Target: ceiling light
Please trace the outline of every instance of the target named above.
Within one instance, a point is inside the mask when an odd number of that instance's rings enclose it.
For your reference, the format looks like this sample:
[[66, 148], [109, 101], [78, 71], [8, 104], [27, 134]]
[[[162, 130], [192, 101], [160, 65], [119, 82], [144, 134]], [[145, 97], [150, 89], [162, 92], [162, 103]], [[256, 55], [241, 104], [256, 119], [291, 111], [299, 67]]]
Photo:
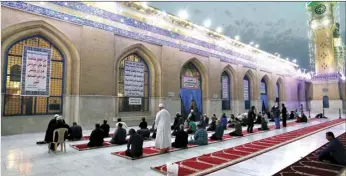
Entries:
[[238, 36], [235, 36], [235, 40], [239, 40], [238, 41], [240, 40], [240, 36], [236, 35]]
[[187, 11], [185, 10], [181, 10], [180, 12], [179, 10], [178, 16], [183, 19], [187, 19], [188, 17], [189, 16]]
[[219, 27], [216, 28], [216, 32], [221, 33], [223, 32], [223, 28], [219, 26]]
[[206, 19], [203, 23], [204, 26], [208, 28], [210, 27], [212, 22], [211, 21], [210, 19]]

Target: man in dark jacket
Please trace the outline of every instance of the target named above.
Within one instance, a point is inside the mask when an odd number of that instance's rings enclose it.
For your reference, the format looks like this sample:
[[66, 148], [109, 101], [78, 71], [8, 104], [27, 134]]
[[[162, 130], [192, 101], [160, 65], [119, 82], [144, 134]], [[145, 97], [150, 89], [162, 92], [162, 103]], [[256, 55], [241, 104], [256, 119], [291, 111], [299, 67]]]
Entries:
[[283, 127], [286, 127], [287, 115], [287, 110], [284, 103], [283, 105], [282, 103], [282, 112], [281, 110], [282, 116], [282, 121]]
[[175, 142], [172, 143], [172, 147], [179, 148], [186, 148], [188, 143], [188, 135], [184, 130], [184, 125], [181, 125], [180, 128], [175, 134], [176, 135]]
[[102, 129], [100, 128], [100, 124], [96, 123], [98, 124], [95, 124], [95, 128], [92, 132], [90, 136], [90, 140], [88, 144], [87, 143], [88, 147], [94, 147], [103, 146], [104, 138], [104, 133]]
[[[150, 130], [146, 127], [148, 126], [146, 120], [144, 116], [142, 119], [142, 121], [139, 125], [140, 129], [136, 131], [138, 132], [137, 133], [143, 137], [143, 139], [149, 139], [150, 137]], [[125, 132], [126, 134], [126, 131]]]
[[181, 116], [179, 112], [177, 112], [175, 117], [174, 120], [172, 127], [171, 125], [171, 130], [179, 130], [179, 125], [180, 127], [179, 122]]
[[118, 126], [114, 134], [113, 135], [112, 140], [111, 138], [110, 143], [115, 144], [121, 145], [127, 143], [126, 139], [127, 133], [126, 135], [126, 130], [122, 128], [122, 123], [121, 123], [119, 124], [118, 125]]
[[221, 121], [216, 122], [219, 124], [217, 126], [215, 132], [216, 133], [212, 134], [213, 135], [209, 138], [212, 140], [222, 140], [222, 138], [224, 134], [224, 127], [221, 123]]
[[69, 134], [68, 139], [73, 141], [76, 140], [80, 140], [82, 137], [82, 130], [81, 126], [77, 125], [76, 121], [75, 123], [74, 121], [73, 124], [70, 128], [69, 130]]
[[54, 136], [50, 135], [53, 133], [52, 128], [56, 123], [57, 125], [57, 121], [56, 119], [60, 116], [56, 114], [53, 119], [51, 119], [48, 125], [45, 135], [44, 142], [47, 143], [51, 141], [52, 141], [52, 137]]
[[107, 125], [107, 120], [104, 120], [103, 123], [100, 128], [102, 129], [104, 133], [104, 137], [106, 138], [110, 136], [109, 135], [110, 127], [108, 123]]
[[346, 151], [344, 145], [336, 138], [332, 132], [327, 132], [326, 135], [326, 137], [329, 142], [329, 143], [326, 148], [316, 154], [318, 154], [318, 159], [321, 161], [326, 160], [334, 164], [345, 165], [346, 165]]
[[255, 108], [253, 105], [248, 113], [247, 122], [248, 127], [247, 130], [248, 133], [253, 133], [254, 122], [255, 116], [256, 118], [255, 112]]
[[130, 129], [129, 132], [130, 136], [129, 141], [127, 145], [127, 149], [125, 153], [126, 155], [127, 156], [133, 158], [139, 158], [143, 153], [143, 141], [142, 137], [138, 134], [136, 132], [134, 129]]

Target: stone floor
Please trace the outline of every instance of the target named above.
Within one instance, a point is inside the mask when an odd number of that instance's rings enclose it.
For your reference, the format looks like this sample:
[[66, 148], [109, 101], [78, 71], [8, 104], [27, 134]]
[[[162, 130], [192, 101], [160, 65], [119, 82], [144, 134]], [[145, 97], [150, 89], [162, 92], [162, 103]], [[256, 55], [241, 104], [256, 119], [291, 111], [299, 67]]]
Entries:
[[[314, 124], [320, 123], [326, 120], [320, 120], [285, 128], [286, 129], [275, 130], [246, 137], [222, 142], [206, 146], [189, 149], [142, 159], [134, 161], [115, 156], [110, 154], [111, 152], [125, 150], [127, 146], [119, 146], [94, 150], [78, 151], [71, 148], [69, 144], [83, 143], [88, 141], [67, 142], [67, 153], [60, 153], [62, 152], [48, 154], [47, 145], [36, 145], [35, 142], [43, 139], [44, 133], [29, 134], [8, 136], [1, 137], [1, 175], [6, 176], [27, 176], [31, 175], [40, 176], [53, 176], [57, 175], [66, 176], [90, 176], [102, 174], [102, 176], [114, 175], [153, 176], [161, 174], [151, 170], [150, 167], [181, 160], [193, 157], [246, 143], [252, 141], [268, 137]], [[213, 173], [209, 175], [256, 176], [269, 176], [306, 155], [320, 146], [326, 143], [325, 134], [326, 131], [333, 131], [336, 136], [346, 131], [346, 125], [342, 124], [320, 132], [253, 158]], [[154, 141], [144, 142], [144, 146], [149, 146], [154, 145]], [[329, 117], [337, 118], [337, 115], [329, 115]], [[83, 131], [87, 136], [91, 131]]]

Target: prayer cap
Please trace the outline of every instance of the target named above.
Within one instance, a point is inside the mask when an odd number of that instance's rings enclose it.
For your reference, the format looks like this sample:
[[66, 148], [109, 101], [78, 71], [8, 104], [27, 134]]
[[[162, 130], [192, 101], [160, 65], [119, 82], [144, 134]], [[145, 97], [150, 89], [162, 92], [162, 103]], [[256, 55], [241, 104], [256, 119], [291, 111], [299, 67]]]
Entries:
[[164, 104], [162, 103], [160, 103], [159, 106], [159, 108], [164, 108]]
[[59, 115], [57, 114], [55, 114], [54, 117], [55, 118], [59, 117]]
[[55, 118], [57, 119], [55, 120], [59, 120], [57, 121], [62, 120], [62, 116], [59, 116]]

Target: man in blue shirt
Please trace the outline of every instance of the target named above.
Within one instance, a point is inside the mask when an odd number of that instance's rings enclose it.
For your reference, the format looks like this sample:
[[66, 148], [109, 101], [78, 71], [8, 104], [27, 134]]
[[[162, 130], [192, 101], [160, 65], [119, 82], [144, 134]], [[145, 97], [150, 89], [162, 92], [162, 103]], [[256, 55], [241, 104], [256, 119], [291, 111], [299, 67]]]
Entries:
[[207, 145], [208, 143], [208, 135], [206, 130], [202, 128], [200, 124], [198, 124], [197, 127], [198, 129], [194, 135], [194, 139], [190, 140], [189, 143], [189, 144], [200, 145]]
[[335, 138], [333, 133], [331, 132], [327, 132], [326, 135], [326, 137], [329, 142], [329, 143], [322, 151], [318, 152], [318, 159], [321, 161], [326, 160], [334, 164], [345, 165], [346, 165], [346, 152], [345, 148], [341, 142], [336, 138]]

